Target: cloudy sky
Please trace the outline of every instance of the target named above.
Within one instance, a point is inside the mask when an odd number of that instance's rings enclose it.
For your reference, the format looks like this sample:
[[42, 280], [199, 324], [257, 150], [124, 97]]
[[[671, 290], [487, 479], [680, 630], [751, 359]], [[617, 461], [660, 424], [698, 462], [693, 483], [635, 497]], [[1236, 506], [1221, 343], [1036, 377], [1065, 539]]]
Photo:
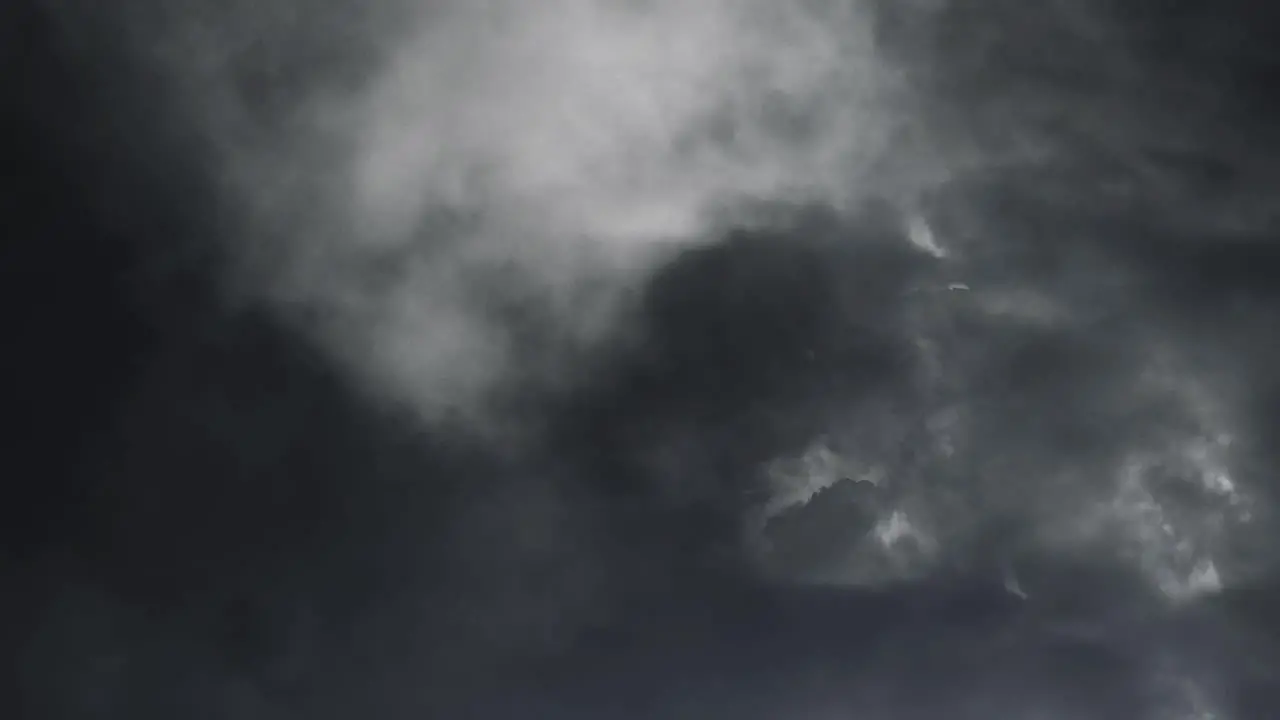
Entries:
[[33, 717], [885, 717], [1243, 719], [1268, 716], [1280, 649], [1263, 611], [1274, 600], [1277, 401], [1277, 163], [1268, 18], [1228, 3], [813, 0], [423, 0], [134, 3], [127, 11], [43, 1], [4, 11], [0, 40], [12, 77], [5, 154], [16, 158], [5, 263], [16, 432], [5, 475], [20, 479], [3, 515], [8, 566], [5, 645], [17, 648], [19, 708]]

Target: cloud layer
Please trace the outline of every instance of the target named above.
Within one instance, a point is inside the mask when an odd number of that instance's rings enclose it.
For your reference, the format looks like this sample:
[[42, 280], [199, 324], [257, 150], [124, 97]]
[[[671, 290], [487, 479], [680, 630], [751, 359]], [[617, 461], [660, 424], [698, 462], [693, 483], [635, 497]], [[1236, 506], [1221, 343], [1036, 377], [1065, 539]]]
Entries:
[[[899, 200], [910, 181], [887, 150], [902, 139], [907, 91], [875, 43], [872, 8], [856, 0], [784, 3], [726, 0], [690, 4], [671, 0], [557, 0], [535, 4], [500, 0], [399, 5], [384, 14], [396, 24], [357, 82], [309, 85], [286, 110], [265, 116], [247, 111], [243, 94], [203, 94], [201, 122], [210, 127], [245, 227], [239, 250], [263, 291], [282, 306], [322, 320], [313, 329], [379, 391], [408, 398], [429, 418], [446, 408], [474, 410], [508, 381], [570, 377], [566, 350], [590, 347], [622, 325], [627, 293], [682, 248], [717, 240], [726, 227], [769, 217], [761, 208], [819, 204], [850, 210], [872, 199]], [[541, 359], [531, 362], [516, 335], [535, 327]]]

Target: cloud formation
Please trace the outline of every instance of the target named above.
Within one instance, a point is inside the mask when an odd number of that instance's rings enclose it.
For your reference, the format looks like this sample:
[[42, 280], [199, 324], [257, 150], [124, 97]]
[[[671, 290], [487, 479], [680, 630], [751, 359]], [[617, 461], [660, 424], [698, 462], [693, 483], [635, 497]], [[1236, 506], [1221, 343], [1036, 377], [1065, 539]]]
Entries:
[[[726, 227], [760, 218], [759, 208], [819, 204], [848, 209], [901, 191], [885, 161], [901, 131], [906, 89], [875, 45], [872, 8], [859, 0], [781, 3], [758, 0], [586, 0], [449, 2], [395, 6], [395, 26], [357, 83], [310, 85], [289, 108], [264, 118], [244, 110], [203, 112], [247, 223], [239, 251], [277, 303], [322, 319], [315, 327], [333, 349], [382, 392], [409, 398], [428, 417], [446, 407], [472, 409], [511, 378], [565, 376], [566, 355], [556, 348], [590, 348], [622, 322], [626, 294], [682, 248], [716, 240]], [[512, 323], [527, 325], [535, 315], [539, 343], [551, 349], [535, 362], [512, 334]], [[206, 93], [205, 105], [222, 103]]]

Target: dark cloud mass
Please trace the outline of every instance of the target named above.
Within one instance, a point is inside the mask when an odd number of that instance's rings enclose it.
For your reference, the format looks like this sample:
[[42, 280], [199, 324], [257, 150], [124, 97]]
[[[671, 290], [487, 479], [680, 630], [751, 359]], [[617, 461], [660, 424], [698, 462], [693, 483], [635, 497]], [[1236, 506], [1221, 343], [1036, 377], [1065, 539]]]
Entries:
[[1280, 423], [1277, 168], [1275, 21], [1243, 3], [950, 0], [438, 0], [131, 3], [128, 7], [31, 0], [0, 10], [9, 188], [3, 196], [8, 429], [1, 508], [5, 718], [758, 718], [1263, 720], [1280, 708], [1275, 474]]

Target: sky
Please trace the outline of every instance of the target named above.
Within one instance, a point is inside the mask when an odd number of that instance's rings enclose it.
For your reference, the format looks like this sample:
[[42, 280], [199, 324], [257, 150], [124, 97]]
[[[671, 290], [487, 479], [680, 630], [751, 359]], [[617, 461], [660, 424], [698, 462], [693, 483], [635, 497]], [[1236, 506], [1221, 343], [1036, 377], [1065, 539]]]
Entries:
[[31, 717], [520, 717], [1257, 718], [1272, 711], [1280, 645], [1264, 611], [1274, 601], [1277, 383], [1275, 154], [1266, 17], [1226, 3], [983, 2], [843, 0], [545, 0], [211, 3], [200, 0], [87, 9], [48, 0], [4, 10], [0, 42], [12, 78], [5, 143], [19, 183], [2, 201], [13, 238], [4, 258], [15, 431], [6, 476], [20, 478], [4, 505], [5, 646], [15, 648], [17, 711]]

